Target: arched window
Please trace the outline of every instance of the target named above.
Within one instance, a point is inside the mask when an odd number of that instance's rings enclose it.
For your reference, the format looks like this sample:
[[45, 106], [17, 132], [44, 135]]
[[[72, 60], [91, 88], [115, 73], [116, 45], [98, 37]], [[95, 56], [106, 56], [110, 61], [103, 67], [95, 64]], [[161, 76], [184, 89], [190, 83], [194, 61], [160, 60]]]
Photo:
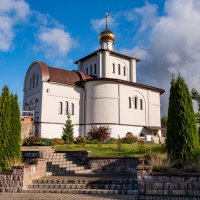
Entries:
[[32, 77], [30, 80], [29, 90], [31, 90], [32, 86]]
[[34, 73], [33, 76], [33, 89], [35, 86], [35, 78], [36, 78]]
[[62, 114], [63, 107], [63, 103], [61, 102], [59, 102], [59, 114]]
[[90, 65], [90, 75], [92, 75], [93, 74], [92, 65]]
[[71, 114], [74, 115], [74, 105], [75, 104], [71, 103]]
[[96, 63], [94, 66], [94, 74], [96, 74]]
[[68, 112], [69, 108], [69, 104], [67, 100], [65, 103], [65, 113], [66, 115], [70, 112]]
[[118, 73], [120, 76], [121, 72], [121, 67], [119, 63], [118, 65]]
[[113, 73], [115, 73], [115, 64], [113, 62]]
[[134, 99], [135, 110], [136, 108], [137, 110], [137, 108], [138, 104], [137, 106], [138, 102], [138, 98], [137, 95]]
[[126, 76], [126, 67], [124, 66], [123, 68], [124, 76]]
[[86, 68], [86, 74], [88, 74], [88, 68]]
[[131, 97], [128, 97], [129, 108], [131, 108]]
[[143, 102], [141, 98], [140, 101], [140, 110], [143, 110]]
[[39, 77], [37, 73], [36, 78], [36, 86], [38, 86]]

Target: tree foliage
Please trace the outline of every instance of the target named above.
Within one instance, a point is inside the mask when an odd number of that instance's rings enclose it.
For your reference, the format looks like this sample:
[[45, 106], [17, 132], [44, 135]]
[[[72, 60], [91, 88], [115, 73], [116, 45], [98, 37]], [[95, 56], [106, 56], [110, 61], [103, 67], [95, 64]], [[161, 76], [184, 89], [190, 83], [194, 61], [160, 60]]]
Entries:
[[67, 119], [63, 129], [63, 133], [62, 138], [65, 142], [69, 144], [72, 143], [73, 143], [73, 137], [74, 139], [73, 133], [74, 135], [74, 129], [70, 115], [68, 113], [67, 118]]
[[18, 102], [18, 98], [17, 95], [11, 95], [11, 106], [12, 110], [11, 114], [10, 129], [10, 142], [12, 149], [11, 154], [11, 158], [16, 159], [18, 159], [17, 160], [21, 158], [21, 147], [20, 149], [21, 143], [21, 126], [20, 115], [20, 111]]
[[1, 96], [0, 99], [0, 168], [3, 169], [9, 168], [11, 165], [15, 164], [14, 162], [20, 160], [21, 156], [20, 142], [21, 136], [20, 112], [18, 102], [17, 95], [11, 95], [7, 86], [5, 86], [2, 90]]
[[178, 76], [176, 80], [172, 77], [171, 83], [168, 112], [167, 131], [166, 148], [167, 146], [168, 155], [171, 155], [174, 159], [179, 160], [183, 162], [186, 162], [188, 158], [192, 157], [196, 149], [198, 140], [197, 127], [196, 128], [195, 116], [193, 108], [192, 99], [186, 84], [182, 77]]
[[161, 119], [161, 127], [163, 128], [167, 128], [167, 119], [168, 119], [166, 115], [164, 115]]

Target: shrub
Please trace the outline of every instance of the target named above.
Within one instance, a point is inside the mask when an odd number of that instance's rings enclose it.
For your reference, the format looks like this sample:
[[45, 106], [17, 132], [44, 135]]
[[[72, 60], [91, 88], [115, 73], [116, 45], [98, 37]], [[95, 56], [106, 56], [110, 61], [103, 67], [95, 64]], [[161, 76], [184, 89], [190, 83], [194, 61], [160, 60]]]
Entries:
[[91, 126], [93, 127], [89, 130], [88, 134], [91, 138], [100, 142], [106, 142], [110, 137], [110, 128], [107, 126], [101, 126], [99, 127], [95, 126]]
[[52, 145], [63, 145], [64, 144], [64, 140], [61, 138], [55, 138], [53, 139], [52, 140]]
[[133, 133], [128, 132], [125, 137], [122, 138], [122, 143], [131, 144], [136, 143], [138, 139], [137, 137], [132, 134]]
[[176, 162], [171, 162], [173, 161], [169, 158], [170, 159], [166, 159], [161, 157], [155, 156], [154, 158], [154, 156], [150, 159], [149, 163], [152, 167], [152, 171], [163, 172], [169, 171], [169, 169], [173, 167], [174, 165], [175, 167]]
[[32, 137], [25, 138], [23, 142], [23, 145], [26, 146], [52, 146], [53, 143], [51, 139], [46, 138], [42, 138], [35, 136], [30, 136]]

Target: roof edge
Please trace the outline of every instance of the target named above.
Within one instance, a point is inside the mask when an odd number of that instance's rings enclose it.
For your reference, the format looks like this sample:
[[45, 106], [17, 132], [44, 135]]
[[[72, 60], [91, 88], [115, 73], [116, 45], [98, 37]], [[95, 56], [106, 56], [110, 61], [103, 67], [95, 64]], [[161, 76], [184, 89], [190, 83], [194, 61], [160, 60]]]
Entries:
[[139, 83], [132, 82], [118, 79], [108, 78], [97, 78], [95, 79], [88, 79], [76, 82], [76, 84], [81, 84], [86, 82], [95, 81], [111, 81], [118, 82], [123, 84], [130, 85], [141, 88], [143, 88], [159, 92], [161, 94], [162, 94], [166, 91], [163, 89], [151, 86], [146, 85]]
[[91, 57], [97, 53], [97, 52], [102, 51], [107, 51], [114, 55], [115, 55], [128, 59], [133, 59], [137, 61], [135, 62], [139, 62], [141, 60], [127, 55], [126, 55], [113, 51], [106, 49], [101, 49], [103, 48], [99, 49], [92, 53], [86, 56], [79, 59], [74, 62], [76, 64], [78, 64], [79, 61], [87, 60], [86, 59]]

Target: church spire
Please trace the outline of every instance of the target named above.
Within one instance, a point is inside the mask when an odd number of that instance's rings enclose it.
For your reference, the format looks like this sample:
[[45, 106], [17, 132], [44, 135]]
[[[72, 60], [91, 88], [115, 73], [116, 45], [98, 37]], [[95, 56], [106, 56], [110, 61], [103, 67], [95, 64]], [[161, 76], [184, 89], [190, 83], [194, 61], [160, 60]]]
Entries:
[[106, 27], [104, 31], [100, 33], [99, 37], [101, 48], [104, 49], [113, 50], [113, 46], [115, 37], [113, 33], [108, 29], [108, 21], [109, 13], [106, 13], [105, 18], [106, 23]]

